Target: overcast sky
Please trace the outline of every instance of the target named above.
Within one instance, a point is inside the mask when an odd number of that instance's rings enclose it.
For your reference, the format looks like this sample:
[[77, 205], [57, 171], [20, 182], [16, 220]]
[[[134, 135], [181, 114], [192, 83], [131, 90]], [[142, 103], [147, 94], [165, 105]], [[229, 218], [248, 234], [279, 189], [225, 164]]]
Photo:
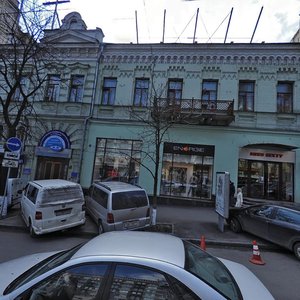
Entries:
[[101, 28], [105, 36], [104, 41], [108, 43], [122, 43], [137, 42], [135, 11], [137, 12], [138, 36], [139, 43], [160, 43], [163, 39], [163, 29], [164, 11], [166, 9], [164, 42], [191, 43], [194, 37], [197, 9], [199, 9], [195, 40], [199, 43], [209, 43], [224, 42], [226, 31], [230, 17], [230, 13], [233, 7], [231, 20], [226, 41], [242, 42], [249, 43], [253, 34], [260, 14], [261, 14], [252, 42], [289, 42], [299, 28], [300, 0], [171, 0], [71, 0], [67, 3], [58, 5], [58, 9], [60, 20], [69, 12], [75, 11], [79, 12], [89, 29]]

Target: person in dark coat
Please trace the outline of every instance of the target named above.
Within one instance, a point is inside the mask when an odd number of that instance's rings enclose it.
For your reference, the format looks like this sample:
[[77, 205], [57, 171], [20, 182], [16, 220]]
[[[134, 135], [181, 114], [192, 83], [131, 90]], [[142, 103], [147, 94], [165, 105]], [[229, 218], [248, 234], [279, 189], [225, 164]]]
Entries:
[[234, 194], [235, 196], [235, 187], [233, 182], [231, 181], [230, 180], [229, 195], [229, 205], [230, 207], [234, 207], [235, 205]]

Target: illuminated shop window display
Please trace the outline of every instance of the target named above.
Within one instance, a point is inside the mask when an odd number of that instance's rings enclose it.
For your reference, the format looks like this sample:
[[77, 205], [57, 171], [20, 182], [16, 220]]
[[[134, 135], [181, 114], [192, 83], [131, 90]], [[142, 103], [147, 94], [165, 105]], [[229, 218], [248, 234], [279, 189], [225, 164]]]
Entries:
[[214, 152], [214, 146], [204, 145], [165, 143], [164, 150], [162, 167], [161, 186], [160, 194], [163, 195], [191, 198], [211, 199], [212, 180], [213, 174]]
[[97, 141], [96, 151], [94, 163], [93, 180], [107, 181], [109, 180], [118, 181], [122, 181], [134, 184], [138, 184], [139, 174], [140, 169], [141, 151], [142, 141], [112, 139], [98, 138]]

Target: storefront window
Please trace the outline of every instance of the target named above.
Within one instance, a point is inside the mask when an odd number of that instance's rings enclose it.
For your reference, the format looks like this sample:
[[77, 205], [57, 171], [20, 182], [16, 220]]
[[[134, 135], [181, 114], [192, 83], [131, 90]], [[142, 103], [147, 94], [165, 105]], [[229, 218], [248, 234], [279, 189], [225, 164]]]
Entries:
[[161, 183], [161, 188], [160, 195], [166, 195], [193, 198], [211, 199], [212, 178], [213, 168], [214, 146], [176, 144], [166, 143], [164, 146], [164, 150]]
[[242, 159], [239, 160], [238, 183], [238, 187], [242, 188], [244, 196], [252, 198], [286, 201], [293, 201], [293, 172], [294, 174], [293, 163], [265, 161], [257, 161]]
[[134, 184], [138, 183], [140, 164], [140, 153], [142, 142], [138, 141], [126, 140], [110, 139], [106, 139], [98, 138], [97, 141], [97, 145], [95, 158], [94, 165], [93, 180], [99, 180], [103, 181], [108, 180], [112, 180], [128, 182]]
[[283, 163], [282, 166], [282, 200], [285, 201], [294, 201], [293, 198], [294, 192], [293, 175], [294, 171], [293, 168], [293, 164], [287, 163]]

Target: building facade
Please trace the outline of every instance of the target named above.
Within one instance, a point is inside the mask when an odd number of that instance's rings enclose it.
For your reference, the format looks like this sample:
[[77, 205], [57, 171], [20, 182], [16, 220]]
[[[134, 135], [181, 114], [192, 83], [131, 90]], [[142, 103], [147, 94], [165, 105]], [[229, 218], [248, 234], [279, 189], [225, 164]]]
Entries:
[[[145, 188], [149, 194], [153, 193], [153, 174], [155, 167], [156, 144], [149, 137], [150, 129], [157, 128], [160, 119], [168, 126], [159, 144], [160, 154], [157, 191], [160, 197], [213, 200], [216, 188], [216, 173], [228, 172], [236, 187], [242, 187], [244, 196], [248, 198], [300, 202], [300, 187], [297, 183], [300, 179], [300, 127], [300, 64], [298, 43], [224, 44], [111, 44], [103, 42], [102, 29], [88, 30], [78, 13], [70, 13], [65, 19], [60, 29], [46, 32], [45, 39], [55, 45], [61, 72], [53, 73], [50, 69], [44, 95], [34, 105], [41, 125], [33, 127], [30, 137], [25, 138], [24, 160], [19, 174], [26, 180], [58, 177], [78, 181], [87, 189], [94, 180], [117, 179], [137, 183]], [[153, 105], [160, 107], [160, 117], [153, 123]]]
[[0, 44], [8, 42], [10, 37], [11, 29], [13, 27], [14, 27], [19, 17], [18, 9], [19, 1], [17, 0], [2, 0], [0, 3]]

